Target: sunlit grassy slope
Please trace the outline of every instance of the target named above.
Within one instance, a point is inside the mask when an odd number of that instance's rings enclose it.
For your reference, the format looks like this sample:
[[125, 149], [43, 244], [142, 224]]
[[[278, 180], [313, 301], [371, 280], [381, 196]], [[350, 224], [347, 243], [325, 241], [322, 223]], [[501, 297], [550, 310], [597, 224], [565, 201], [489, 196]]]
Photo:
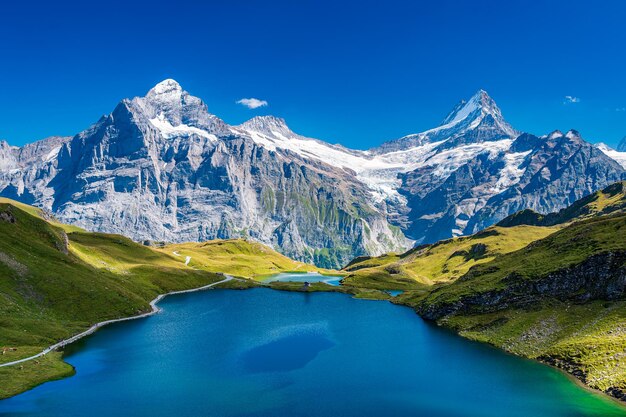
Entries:
[[219, 240], [197, 243], [193, 242], [167, 245], [158, 249], [159, 252], [175, 257], [177, 261], [184, 264], [189, 257], [188, 265], [199, 270], [214, 272], [224, 272], [242, 277], [255, 278], [261, 278], [265, 276], [282, 272], [317, 272], [330, 274], [337, 271], [325, 270], [314, 266], [293, 260], [273, 250], [262, 244], [241, 239], [233, 239], [231, 240]]
[[[134, 315], [149, 310], [149, 302], [161, 293], [199, 287], [223, 278], [217, 272], [247, 277], [287, 271], [308, 271], [316, 268], [289, 259], [262, 245], [241, 240], [212, 242], [205, 244], [183, 244], [157, 249], [141, 245], [123, 236], [88, 232], [58, 223], [39, 209], [2, 198], [0, 207], [0, 364], [29, 356], [58, 341], [80, 332], [99, 321]], [[0, 398], [12, 395], [42, 382], [70, 374], [72, 369], [60, 360], [60, 355], [54, 353], [41, 360], [0, 368]], [[187, 264], [185, 256], [192, 256]]]
[[547, 236], [560, 229], [557, 227], [516, 226], [511, 228], [493, 227], [468, 237], [460, 237], [418, 247], [400, 255], [389, 254], [378, 257], [357, 259], [343, 269], [349, 274], [345, 279], [346, 284], [379, 288], [411, 288], [419, 284], [428, 286], [436, 283], [453, 281], [465, 274], [471, 267], [491, 261], [500, 255], [520, 249], [532, 242]]
[[[551, 235], [517, 251], [502, 255], [487, 263], [476, 266], [456, 282], [433, 286], [428, 292], [403, 294], [397, 301], [414, 307], [421, 312], [435, 312], [438, 323], [454, 329], [464, 336], [495, 345], [516, 354], [542, 360], [560, 367], [575, 375], [590, 386], [619, 397], [626, 391], [626, 298], [623, 293], [619, 296], [621, 282], [619, 277], [626, 269], [626, 215], [615, 214], [576, 222]], [[599, 256], [608, 256], [618, 262], [610, 267], [604, 263], [583, 269], [595, 277], [582, 288], [579, 272], [584, 262]], [[614, 287], [610, 299], [600, 295], [603, 291], [602, 285]]]

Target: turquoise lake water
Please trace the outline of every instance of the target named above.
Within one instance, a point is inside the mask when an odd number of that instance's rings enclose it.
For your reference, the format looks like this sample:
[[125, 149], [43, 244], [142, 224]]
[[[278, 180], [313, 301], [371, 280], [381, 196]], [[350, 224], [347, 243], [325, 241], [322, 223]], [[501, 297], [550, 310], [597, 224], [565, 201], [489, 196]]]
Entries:
[[161, 302], [162, 313], [144, 319], [108, 326], [71, 347], [66, 359], [76, 368], [76, 376], [45, 384], [11, 399], [0, 401], [0, 415], [5, 416], [217, 416], [423, 416], [427, 417], [460, 416], [521, 416], [525, 417], [558, 416], [602, 416], [625, 415], [624, 409], [613, 402], [583, 389], [552, 368], [512, 356], [485, 345], [468, 341], [421, 320], [411, 309], [380, 301], [357, 300], [339, 293], [292, 293], [262, 288], [244, 291], [213, 290], [168, 297]]

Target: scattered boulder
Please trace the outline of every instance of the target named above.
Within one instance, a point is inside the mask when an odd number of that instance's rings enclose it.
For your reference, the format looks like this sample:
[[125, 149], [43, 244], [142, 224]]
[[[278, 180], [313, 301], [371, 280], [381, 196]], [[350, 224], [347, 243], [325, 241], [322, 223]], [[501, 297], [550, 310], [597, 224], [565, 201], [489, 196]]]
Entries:
[[16, 223], [16, 221], [15, 217], [9, 208], [7, 210], [0, 212], [0, 221], [6, 222], [9, 223]]

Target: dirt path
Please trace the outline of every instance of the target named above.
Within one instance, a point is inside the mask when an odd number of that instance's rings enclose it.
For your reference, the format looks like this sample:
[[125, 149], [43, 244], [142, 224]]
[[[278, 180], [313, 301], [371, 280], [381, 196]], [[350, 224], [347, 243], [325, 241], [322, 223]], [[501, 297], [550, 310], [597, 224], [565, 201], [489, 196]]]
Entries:
[[158, 295], [155, 299], [150, 302], [151, 311], [149, 312], [134, 316], [122, 318], [103, 321], [95, 324], [85, 331], [55, 344], [45, 349], [41, 352], [35, 355], [14, 361], [0, 364], [0, 367], [10, 366], [25, 362], [43, 356], [52, 351], [65, 346], [93, 333], [100, 328], [108, 324], [138, 319], [152, 315], [160, 311], [156, 304], [166, 296], [171, 295], [186, 293], [204, 290], [225, 282], [235, 279], [231, 276], [224, 274], [225, 279], [219, 281], [202, 287], [187, 290], [175, 291], [164, 294]]

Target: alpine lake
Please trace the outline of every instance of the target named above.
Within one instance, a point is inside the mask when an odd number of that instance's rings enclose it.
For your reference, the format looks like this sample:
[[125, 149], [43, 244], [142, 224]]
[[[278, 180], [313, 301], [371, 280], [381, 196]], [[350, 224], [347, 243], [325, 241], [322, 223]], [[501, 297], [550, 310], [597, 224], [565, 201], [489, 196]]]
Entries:
[[[76, 368], [75, 376], [44, 384], [30, 391], [0, 402], [0, 416], [179, 416], [446, 416], [535, 416], [626, 416], [626, 408], [603, 396], [585, 389], [561, 372], [544, 365], [507, 354], [489, 346], [464, 339], [419, 318], [411, 309], [386, 302], [362, 300], [340, 293], [285, 292], [262, 288], [242, 291], [216, 289], [167, 297], [159, 303], [163, 312], [143, 319], [110, 325], [68, 347], [64, 359]], [[339, 279], [315, 274], [280, 274], [271, 280], [325, 281], [337, 286]]]

